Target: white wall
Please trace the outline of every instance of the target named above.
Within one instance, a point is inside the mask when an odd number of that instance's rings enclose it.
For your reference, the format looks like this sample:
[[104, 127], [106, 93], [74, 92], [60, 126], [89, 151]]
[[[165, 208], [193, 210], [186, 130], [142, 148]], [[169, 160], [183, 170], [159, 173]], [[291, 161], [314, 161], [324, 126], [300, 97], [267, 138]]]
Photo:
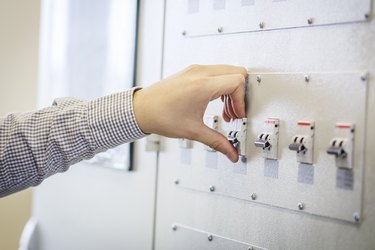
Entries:
[[[36, 102], [38, 66], [38, 49], [40, 0], [1, 0], [0, 3], [0, 117], [11, 112], [24, 112], [36, 109]], [[24, 225], [28, 219], [31, 213], [31, 202], [32, 194], [31, 189], [24, 191], [11, 196], [0, 199], [0, 249], [17, 249], [19, 239]]]

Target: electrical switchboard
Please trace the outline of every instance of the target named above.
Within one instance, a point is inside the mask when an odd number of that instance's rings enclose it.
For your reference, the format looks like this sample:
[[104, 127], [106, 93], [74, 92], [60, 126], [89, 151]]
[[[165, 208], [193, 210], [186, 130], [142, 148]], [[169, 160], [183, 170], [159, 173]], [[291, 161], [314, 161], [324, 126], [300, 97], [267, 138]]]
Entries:
[[375, 37], [375, 24], [372, 17], [373, 7], [371, 0], [336, 1], [250, 0], [208, 0], [166, 1], [163, 65], [163, 77], [191, 64], [232, 64], [247, 67], [249, 71], [246, 100], [247, 106], [246, 119], [225, 123], [221, 117], [222, 104], [219, 100], [209, 104], [205, 116], [217, 119], [215, 123], [208, 119], [207, 125], [223, 133], [239, 152], [240, 160], [235, 165], [219, 153], [193, 141], [190, 148], [181, 148], [176, 139], [165, 139], [159, 161], [157, 217], [156, 224], [156, 249], [173, 249], [190, 245], [201, 249], [370, 249], [375, 243], [372, 233], [375, 228], [375, 212], [371, 208], [375, 202], [371, 194], [375, 187], [374, 157], [375, 134], [371, 129], [375, 121], [375, 101], [373, 79], [375, 65], [373, 41]]

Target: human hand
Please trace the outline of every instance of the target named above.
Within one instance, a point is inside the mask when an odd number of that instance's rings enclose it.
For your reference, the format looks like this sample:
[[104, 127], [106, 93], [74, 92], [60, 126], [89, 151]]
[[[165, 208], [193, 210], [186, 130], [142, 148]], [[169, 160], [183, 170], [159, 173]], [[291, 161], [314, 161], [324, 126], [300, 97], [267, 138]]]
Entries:
[[134, 110], [137, 122], [142, 131], [146, 133], [153, 133], [174, 138], [184, 138], [201, 142], [226, 155], [230, 160], [234, 162], [238, 161], [238, 155], [237, 151], [224, 135], [206, 126], [203, 121], [203, 116], [209, 102], [220, 97], [224, 103], [223, 114], [224, 120], [228, 122], [231, 119], [242, 118], [245, 116], [244, 85], [247, 73], [246, 68], [226, 65], [192, 65], [182, 71], [163, 80], [149, 87], [139, 90], [134, 93]]

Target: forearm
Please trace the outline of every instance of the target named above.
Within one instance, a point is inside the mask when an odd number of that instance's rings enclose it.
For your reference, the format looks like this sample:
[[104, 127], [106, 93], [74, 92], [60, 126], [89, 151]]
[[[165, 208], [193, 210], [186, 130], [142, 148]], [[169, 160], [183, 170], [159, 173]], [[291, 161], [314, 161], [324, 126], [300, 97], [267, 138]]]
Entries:
[[85, 159], [91, 158], [97, 153], [144, 136], [137, 124], [134, 116], [132, 99], [133, 90], [119, 93], [89, 101], [85, 101], [73, 99], [57, 99], [52, 106], [33, 113], [19, 114], [12, 114], [0, 120], [0, 197], [39, 184], [47, 177], [58, 172], [66, 171], [71, 165]]

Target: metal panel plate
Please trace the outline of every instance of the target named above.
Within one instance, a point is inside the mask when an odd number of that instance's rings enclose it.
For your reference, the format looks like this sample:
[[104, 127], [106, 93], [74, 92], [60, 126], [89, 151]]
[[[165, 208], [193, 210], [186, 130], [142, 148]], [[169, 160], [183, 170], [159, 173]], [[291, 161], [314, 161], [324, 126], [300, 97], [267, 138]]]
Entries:
[[[207, 168], [206, 163], [207, 152], [202, 145], [195, 144], [192, 150], [192, 162], [190, 166], [182, 165], [177, 168], [178, 186], [228, 196], [268, 205], [351, 222], [358, 222], [360, 218], [362, 197], [362, 177], [364, 165], [364, 152], [367, 87], [367, 79], [361, 71], [350, 73], [265, 73], [249, 74], [247, 145], [247, 163], [231, 164], [225, 157], [218, 153], [217, 168]], [[354, 159], [354, 167], [351, 173], [351, 177], [353, 181], [351, 189], [341, 188], [338, 182], [342, 171], [336, 167], [334, 157], [325, 153], [330, 141], [334, 136], [334, 127], [337, 122], [349, 122], [355, 124]], [[308, 120], [315, 121], [315, 131], [313, 164], [305, 166], [297, 162], [295, 153], [287, 148], [297, 131], [296, 123], [300, 120]], [[262, 156], [261, 149], [255, 147], [254, 142], [263, 129], [263, 121], [270, 117], [280, 119], [279, 150], [279, 161], [265, 160]], [[221, 122], [218, 127], [224, 134], [226, 130], [227, 123]], [[210, 111], [220, 112], [217, 105], [209, 107]], [[308, 82], [304, 79], [308, 75]], [[245, 170], [237, 171], [243, 169], [245, 164]]]
[[[226, 250], [230, 249], [245, 250], [266, 250], [266, 249], [243, 242], [231, 239], [221, 236], [180, 224], [176, 224], [172, 225], [172, 230], [174, 230], [174, 234], [171, 238], [171, 242], [170, 249], [189, 249], [212, 249], [219, 250], [221, 249]], [[189, 242], [189, 244], [185, 243]]]
[[185, 0], [183, 4], [176, 4], [173, 11], [178, 11], [182, 20], [181, 32], [187, 36], [196, 36], [253, 31], [268, 30], [310, 26], [335, 24], [364, 21], [369, 19], [371, 7], [371, 0], [356, 1], [350, 0], [317, 0], [313, 1], [309, 0], [257, 0], [247, 1], [241, 0], [220, 2], [213, 0], [209, 1], [189, 0]]

